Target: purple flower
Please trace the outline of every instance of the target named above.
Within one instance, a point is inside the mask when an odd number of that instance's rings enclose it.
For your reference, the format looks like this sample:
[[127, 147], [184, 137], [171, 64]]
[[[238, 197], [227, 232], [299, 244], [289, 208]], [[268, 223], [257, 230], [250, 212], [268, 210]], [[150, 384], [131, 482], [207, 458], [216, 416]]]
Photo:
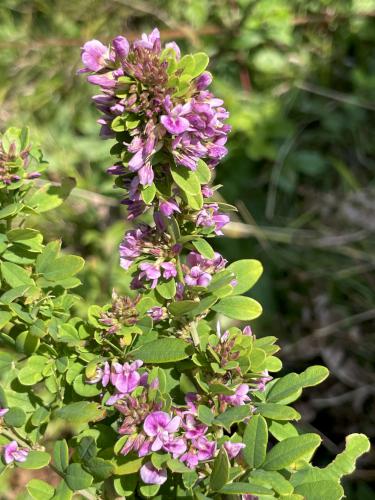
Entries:
[[173, 435], [179, 429], [181, 422], [181, 418], [178, 416], [173, 417], [162, 411], [155, 411], [146, 417], [143, 426], [144, 431], [149, 437], [153, 438], [153, 442], [151, 448], [152, 451], [157, 451], [163, 449], [170, 452], [175, 456], [182, 454], [186, 449], [186, 445], [183, 439], [175, 439]]
[[153, 320], [154, 321], [159, 321], [167, 318], [167, 313], [166, 308], [161, 307], [157, 306], [155, 306], [153, 307], [147, 311], [147, 313]]
[[248, 325], [244, 327], [242, 331], [243, 335], [247, 336], [251, 336], [253, 335], [251, 327]]
[[204, 72], [196, 79], [195, 84], [198, 90], [204, 90], [211, 84], [212, 80], [212, 75], [208, 72]]
[[111, 371], [111, 370], [110, 366], [108, 362], [105, 362], [103, 369], [103, 373], [101, 381], [103, 387], [106, 387], [110, 381]]
[[183, 116], [190, 112], [191, 108], [190, 102], [184, 105], [179, 104], [170, 110], [167, 115], [163, 115], [160, 117], [160, 121], [170, 134], [175, 135], [180, 135], [184, 132], [189, 128], [190, 124], [188, 119]]
[[235, 394], [230, 396], [226, 395], [221, 396], [222, 400], [235, 406], [237, 406], [246, 404], [246, 402], [250, 401], [250, 399], [248, 395], [249, 390], [250, 390], [248, 385], [246, 384], [241, 384], [236, 390]]
[[92, 71], [96, 72], [102, 69], [106, 66], [105, 59], [109, 56], [107, 47], [106, 47], [99, 41], [94, 39], [85, 43], [82, 49], [82, 61], [85, 66], [80, 72], [85, 72]]
[[9, 410], [8, 408], [0, 408], [0, 417], [3, 417]]
[[18, 444], [16, 441], [12, 441], [3, 447], [3, 454], [4, 460], [6, 464], [9, 464], [15, 461], [18, 462], [25, 462], [29, 453], [28, 449], [23, 448], [19, 448]]
[[155, 288], [157, 286], [158, 280], [161, 276], [160, 266], [156, 264], [152, 264], [148, 262], [142, 262], [139, 266], [140, 270], [142, 271], [139, 275], [140, 279], [144, 278], [147, 280], [152, 281], [151, 288]]
[[167, 48], [168, 48], [172, 49], [175, 53], [177, 61], [178, 60], [180, 59], [181, 54], [179, 46], [176, 44], [177, 43], [173, 41], [168, 43], [164, 46]]
[[176, 201], [172, 199], [167, 200], [169, 201], [164, 201], [160, 202], [159, 207], [160, 212], [166, 217], [169, 218], [173, 215], [174, 212], [178, 212], [180, 213], [181, 211]]
[[120, 363], [112, 363], [110, 381], [119, 392], [121, 394], [126, 394], [131, 392], [139, 385], [140, 379], [140, 374], [136, 371], [143, 363], [141, 360], [137, 360], [130, 364], [125, 362], [122, 366]]
[[163, 278], [165, 278], [167, 280], [176, 277], [177, 273], [176, 266], [173, 262], [165, 262], [160, 265], [160, 266], [163, 270]]
[[185, 277], [185, 281], [187, 285], [192, 286], [196, 286], [207, 287], [211, 281], [212, 280], [212, 276], [208, 273], [204, 272], [199, 266], [193, 266], [190, 270], [189, 275], [188, 273]]
[[224, 226], [230, 222], [230, 219], [228, 215], [219, 213], [219, 206], [215, 203], [204, 205], [202, 209], [198, 213], [197, 217], [196, 222], [198, 226], [207, 227], [213, 227], [216, 234], [221, 235], [223, 234], [221, 230]]
[[183, 421], [182, 425], [185, 431], [185, 437], [189, 439], [195, 439], [203, 435], [207, 432], [208, 428], [207, 426], [197, 421], [194, 416], [187, 412]]
[[227, 452], [229, 458], [231, 459], [235, 458], [246, 445], [243, 443], [236, 443], [229, 441], [224, 442], [224, 447]]
[[160, 33], [158, 29], [154, 27], [154, 29], [149, 36], [143, 33], [141, 39], [134, 42], [134, 47], [138, 48], [139, 47], [145, 48], [148, 49], [154, 49], [156, 43], [159, 42], [160, 44]]
[[189, 468], [194, 469], [198, 465], [199, 461], [203, 461], [211, 459], [214, 455], [216, 451], [216, 442], [210, 441], [204, 436], [201, 436], [196, 439], [192, 441], [192, 444], [188, 451], [181, 456], [180, 459], [182, 462], [186, 462], [186, 464]]
[[262, 377], [259, 378], [256, 383], [257, 383], [256, 390], [261, 391], [259, 392], [264, 392], [266, 387], [266, 383], [272, 380], [272, 376], [269, 375], [267, 370], [264, 370], [262, 374]]
[[117, 36], [112, 42], [113, 47], [117, 57], [121, 60], [126, 59], [128, 55], [130, 46], [128, 41], [125, 37], [121, 36]]
[[167, 478], [167, 471], [165, 468], [157, 469], [153, 466], [151, 462], [147, 462], [140, 468], [140, 476], [142, 480], [145, 484], [158, 484], [160, 485], [166, 482]]
[[136, 258], [141, 255], [143, 240], [145, 234], [139, 227], [138, 229], [129, 231], [126, 233], [119, 247], [120, 257], [120, 264], [124, 269], [128, 269]]

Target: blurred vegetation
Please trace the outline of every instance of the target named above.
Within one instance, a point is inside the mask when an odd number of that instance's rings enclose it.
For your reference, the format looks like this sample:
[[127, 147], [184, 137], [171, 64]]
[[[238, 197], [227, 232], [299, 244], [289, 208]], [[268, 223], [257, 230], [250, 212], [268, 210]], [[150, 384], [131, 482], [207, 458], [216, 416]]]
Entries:
[[[105, 42], [120, 33], [133, 38], [157, 25], [165, 40], [175, 39], [184, 49], [205, 50], [210, 54], [216, 93], [224, 99], [231, 115], [230, 153], [218, 170], [217, 182], [224, 184], [222, 194], [229, 203], [235, 203], [240, 211], [217, 248], [230, 260], [248, 257], [260, 258], [266, 273], [255, 291], [266, 312], [255, 324], [256, 335], [274, 334], [282, 339], [285, 369], [299, 371], [312, 361], [326, 364], [332, 372], [329, 381], [319, 392], [310, 391], [300, 407], [308, 426], [319, 429], [325, 437], [327, 457], [341, 448], [344, 434], [360, 431], [375, 436], [375, 349], [374, 336], [375, 302], [375, 184], [375, 142], [372, 128], [375, 109], [375, 0], [162, 0], [144, 1], [111, 0], [107, 2], [88, 0], [0, 0], [0, 127], [29, 125], [41, 143], [51, 166], [51, 179], [58, 181], [64, 176], [75, 176], [79, 185], [63, 208], [46, 217], [42, 224], [49, 240], [60, 236], [69, 251], [85, 256], [84, 286], [78, 291], [90, 302], [106, 303], [113, 288], [127, 288], [118, 265], [117, 246], [124, 229], [124, 212], [117, 206], [121, 195], [112, 188], [112, 180], [103, 172], [110, 164], [109, 143], [98, 140], [97, 114], [89, 100], [94, 91], [76, 71], [80, 65], [79, 46], [93, 37]], [[374, 498], [375, 454], [365, 456], [356, 474], [346, 486], [349, 498], [364, 500]]]

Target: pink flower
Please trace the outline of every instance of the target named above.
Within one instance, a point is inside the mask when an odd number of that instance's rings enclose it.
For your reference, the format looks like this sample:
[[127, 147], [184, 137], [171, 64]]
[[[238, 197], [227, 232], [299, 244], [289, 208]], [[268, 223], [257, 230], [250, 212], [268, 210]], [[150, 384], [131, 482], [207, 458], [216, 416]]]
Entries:
[[141, 272], [139, 275], [139, 279], [143, 278], [143, 277], [147, 280], [152, 281], [151, 288], [155, 288], [157, 286], [158, 280], [161, 276], [160, 266], [156, 264], [152, 264], [148, 262], [142, 262], [139, 266]]
[[151, 451], [156, 451], [163, 449], [166, 451], [170, 451], [174, 456], [178, 456], [186, 450], [186, 445], [183, 439], [175, 439], [173, 435], [179, 428], [181, 423], [181, 418], [178, 416], [171, 418], [171, 416], [162, 411], [155, 411], [146, 417], [143, 426], [144, 432], [150, 437], [154, 439], [151, 447]]
[[[189, 120], [183, 117], [185, 115], [191, 111], [191, 106], [189, 102], [183, 105], [179, 104], [172, 109], [168, 110], [168, 115], [163, 115], [159, 118], [161, 122], [170, 134], [175, 135], [180, 135], [188, 129], [190, 125]], [[169, 102], [165, 103], [167, 109], [169, 106]]]
[[3, 452], [4, 460], [6, 464], [9, 464], [15, 461], [18, 462], [25, 462], [29, 453], [28, 449], [23, 448], [19, 448], [18, 443], [15, 441], [11, 441], [10, 443], [5, 446], [4, 447]]
[[80, 72], [84, 72], [93, 71], [95, 72], [100, 70], [106, 66], [105, 59], [109, 56], [107, 47], [103, 45], [100, 41], [94, 39], [85, 43], [82, 49], [82, 61], [85, 66]]
[[117, 57], [121, 60], [125, 59], [128, 55], [129, 51], [129, 43], [127, 39], [125, 37], [121, 36], [117, 36], [117, 37], [113, 39], [112, 44], [115, 51]]
[[249, 386], [246, 384], [241, 384], [236, 390], [235, 394], [230, 396], [226, 395], [222, 396], [223, 402], [224, 401], [231, 404], [235, 406], [243, 405], [250, 400], [249, 396], [247, 395], [249, 391]]
[[176, 201], [172, 199], [167, 200], [169, 201], [164, 201], [160, 202], [159, 207], [160, 212], [166, 217], [168, 218], [172, 216], [174, 212], [181, 212], [181, 211]]
[[144, 363], [140, 360], [137, 360], [130, 364], [125, 362], [122, 366], [120, 363], [113, 363], [111, 369], [111, 373], [110, 378], [111, 382], [116, 388], [120, 394], [124, 394], [132, 392], [139, 384], [140, 380], [140, 374], [136, 370]]
[[189, 468], [194, 469], [198, 465], [199, 461], [209, 460], [213, 457], [216, 451], [216, 441], [209, 441], [206, 437], [202, 436], [192, 441], [192, 444], [188, 451], [181, 456], [180, 459], [181, 461], [186, 463]]
[[157, 469], [153, 466], [151, 462], [147, 462], [142, 466], [140, 470], [140, 474], [142, 481], [146, 484], [157, 484], [162, 485], [167, 479], [167, 472], [165, 468]]
[[244, 327], [242, 331], [243, 335], [248, 336], [252, 336], [253, 334], [252, 335], [252, 330], [250, 326], [248, 325]]
[[195, 439], [199, 437], [204, 435], [208, 429], [208, 427], [201, 423], [197, 422], [197, 421], [194, 417], [194, 416], [186, 412], [185, 418], [182, 424], [183, 427], [186, 432], [185, 433], [185, 437], [189, 439]]
[[9, 410], [8, 408], [0, 408], [0, 417], [3, 417]]
[[103, 370], [103, 373], [101, 381], [102, 382], [102, 386], [105, 387], [107, 386], [110, 380], [110, 376], [111, 372], [110, 366], [108, 362], [105, 362]]
[[230, 459], [235, 458], [246, 445], [243, 443], [234, 443], [230, 441], [226, 441], [224, 444], [224, 447], [227, 452]]
[[174, 263], [172, 262], [163, 262], [160, 267], [163, 269], [163, 277], [167, 280], [176, 277], [177, 273], [176, 267]]

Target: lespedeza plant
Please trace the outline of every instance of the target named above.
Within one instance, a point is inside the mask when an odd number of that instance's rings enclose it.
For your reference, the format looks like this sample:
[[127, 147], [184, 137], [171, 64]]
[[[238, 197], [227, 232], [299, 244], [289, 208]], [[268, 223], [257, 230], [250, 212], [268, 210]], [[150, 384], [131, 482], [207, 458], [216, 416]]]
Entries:
[[[120, 264], [131, 276], [131, 294], [124, 296], [114, 292], [110, 305], [90, 307], [87, 321], [74, 316], [72, 308], [77, 297], [68, 291], [80, 283], [75, 276], [84, 264], [78, 256], [60, 255], [60, 242], [45, 244], [38, 230], [25, 228], [27, 215], [41, 213], [60, 204], [73, 186], [69, 180], [60, 188], [45, 183], [36, 191], [32, 181], [40, 172], [40, 153], [32, 154], [26, 130], [11, 129], [2, 136], [0, 154], [1, 195], [1, 272], [0, 321], [2, 326], [0, 362], [4, 372], [0, 397], [2, 468], [19, 467], [29, 469], [51, 467], [62, 478], [56, 487], [34, 478], [26, 486], [32, 499], [70, 499], [76, 491], [86, 498], [232, 499], [335, 500], [344, 496], [340, 478], [353, 471], [356, 459], [369, 449], [368, 439], [359, 433], [347, 437], [347, 448], [323, 469], [310, 462], [322, 439], [318, 434], [304, 432], [293, 424], [301, 416], [291, 405], [301, 394], [303, 388], [317, 385], [328, 376], [328, 369], [313, 365], [303, 372], [276, 377], [281, 368], [275, 336], [255, 337], [249, 323], [263, 312], [259, 303], [245, 295], [263, 273], [261, 263], [250, 258], [229, 264], [208, 242], [221, 233], [234, 207], [216, 201], [215, 169], [227, 152], [228, 114], [222, 102], [209, 89], [213, 76], [207, 72], [208, 58], [204, 53], [182, 56], [175, 42], [162, 46], [158, 29], [131, 44], [122, 36], [116, 37], [108, 47], [95, 39], [83, 45], [82, 60], [90, 83], [100, 87], [100, 93], [92, 98], [101, 114], [101, 137], [113, 139], [113, 164], [107, 169], [123, 192], [123, 201], [134, 228], [126, 232], [119, 248]], [[70, 439], [46, 440], [50, 429], [61, 420], [70, 428]], [[225, 317], [235, 321], [226, 329], [220, 325]], [[35, 169], [28, 165], [29, 157], [36, 161]]]

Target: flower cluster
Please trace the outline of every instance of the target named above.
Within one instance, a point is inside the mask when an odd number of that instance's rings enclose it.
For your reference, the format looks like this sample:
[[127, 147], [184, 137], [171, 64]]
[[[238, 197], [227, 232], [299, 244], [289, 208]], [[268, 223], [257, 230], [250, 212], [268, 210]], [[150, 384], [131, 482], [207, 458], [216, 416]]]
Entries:
[[14, 189], [19, 187], [24, 179], [29, 180], [39, 178], [42, 170], [35, 160], [40, 160], [40, 151], [30, 146], [28, 139], [28, 133], [27, 129], [22, 129], [21, 134], [18, 129], [9, 128], [4, 135], [0, 136], [0, 187], [6, 187]]
[[[229, 217], [220, 211], [219, 204], [212, 200], [215, 191], [208, 185], [214, 168], [227, 151], [225, 145], [230, 127], [224, 123], [228, 115], [221, 100], [217, 98], [208, 90], [212, 77], [205, 69], [208, 62], [208, 57], [201, 53], [182, 57], [175, 42], [162, 47], [157, 28], [149, 35], [143, 35], [141, 39], [130, 44], [123, 36], [116, 37], [108, 47], [96, 40], [88, 42], [83, 46], [82, 57], [84, 67], [80, 72], [89, 73], [88, 82], [100, 86], [101, 94], [93, 97], [96, 107], [103, 113], [99, 121], [102, 126], [101, 133], [102, 137], [115, 137], [116, 141], [113, 152], [120, 159], [107, 172], [118, 177], [116, 184], [127, 192], [122, 202], [128, 208], [128, 219], [135, 220], [151, 208], [155, 225], [139, 224], [135, 229], [127, 232], [120, 246], [121, 266], [126, 269], [137, 263], [137, 269], [132, 284], [133, 289], [156, 288], [159, 281], [169, 281], [177, 276], [176, 256], [180, 253], [182, 246], [171, 239], [169, 234], [170, 218], [177, 217], [181, 225], [193, 223], [198, 234], [222, 234], [222, 229], [229, 221]], [[186, 286], [207, 286], [218, 265], [201, 260], [193, 265], [192, 256], [186, 258]], [[200, 176], [194, 178], [197, 207], [192, 207], [184, 189], [183, 179], [201, 169]], [[181, 297], [181, 284], [176, 287], [176, 297]], [[179, 169], [177, 179], [174, 175], [173, 168]]]
[[102, 93], [93, 98], [97, 107], [103, 114], [99, 121], [102, 126], [101, 135], [105, 137], [114, 137], [117, 132], [128, 131], [128, 142], [122, 144], [122, 149], [126, 151], [126, 162], [118, 165], [112, 172], [119, 174], [127, 172], [136, 173], [139, 183], [144, 186], [152, 183], [155, 176], [155, 157], [158, 152], [165, 152], [171, 154], [176, 162], [192, 170], [196, 170], [198, 160], [205, 158], [210, 166], [215, 166], [227, 152], [225, 145], [230, 127], [224, 123], [229, 113], [222, 107], [223, 101], [217, 98], [207, 89], [212, 80], [211, 74], [203, 71], [208, 61], [203, 59], [181, 58], [179, 48], [175, 42], [162, 47], [159, 31], [155, 28], [150, 35], [143, 35], [141, 39], [130, 44], [122, 35], [115, 38], [109, 48], [96, 40], [89, 41], [83, 46], [82, 59], [85, 67], [79, 71], [90, 73], [89, 82], [100, 87]]

